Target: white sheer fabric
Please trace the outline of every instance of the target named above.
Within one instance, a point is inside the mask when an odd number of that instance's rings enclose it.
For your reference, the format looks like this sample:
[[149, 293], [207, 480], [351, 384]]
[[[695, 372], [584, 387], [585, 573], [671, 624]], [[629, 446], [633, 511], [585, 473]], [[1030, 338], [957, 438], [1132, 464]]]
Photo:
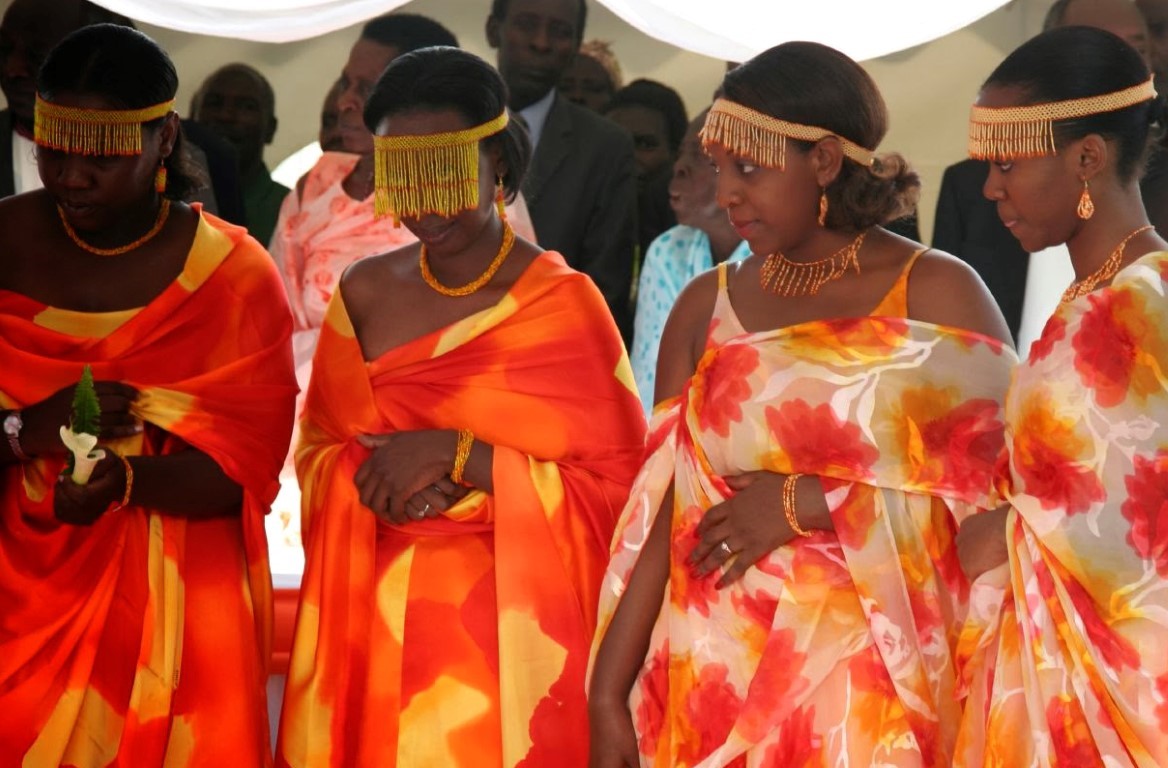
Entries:
[[[815, 40], [836, 48], [857, 59], [869, 59], [915, 46], [957, 30], [1005, 4], [1009, 0], [881, 0], [687, 0], [597, 0], [647, 35], [690, 51], [726, 60], [743, 61], [773, 45], [789, 40]], [[180, 31], [266, 42], [285, 42], [313, 37], [352, 25], [407, 4], [407, 0], [97, 0], [101, 5], [143, 22]]]

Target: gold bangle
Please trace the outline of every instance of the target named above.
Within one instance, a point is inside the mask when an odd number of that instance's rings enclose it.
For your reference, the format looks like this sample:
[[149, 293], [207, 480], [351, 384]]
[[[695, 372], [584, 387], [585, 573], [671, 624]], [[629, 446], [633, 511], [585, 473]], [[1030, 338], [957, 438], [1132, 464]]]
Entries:
[[791, 530], [800, 537], [811, 537], [813, 533], [802, 528], [799, 523], [796, 514], [796, 484], [803, 474], [795, 473], [787, 476], [782, 489], [782, 502], [784, 514]]
[[459, 430], [457, 439], [455, 456], [452, 470], [450, 476], [452, 481], [457, 484], [463, 484], [463, 476], [467, 462], [469, 458], [474, 441], [474, 434], [469, 430]]
[[132, 466], [127, 457], [115, 453], [124, 466], [125, 478], [125, 488], [123, 496], [119, 503], [110, 509], [111, 512], [119, 510], [129, 505], [133, 488], [134, 474]]

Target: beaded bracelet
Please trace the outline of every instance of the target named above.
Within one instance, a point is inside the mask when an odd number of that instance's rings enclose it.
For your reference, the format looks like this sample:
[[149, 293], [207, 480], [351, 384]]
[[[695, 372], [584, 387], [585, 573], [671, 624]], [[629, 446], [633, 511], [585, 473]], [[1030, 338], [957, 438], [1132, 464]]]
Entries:
[[453, 467], [450, 476], [452, 481], [457, 484], [463, 484], [463, 476], [467, 462], [469, 458], [474, 441], [474, 434], [469, 430], [459, 430]]
[[799, 523], [795, 512], [796, 492], [796, 484], [803, 475], [798, 472], [787, 476], [782, 489], [782, 504], [785, 517], [792, 531], [800, 537], [811, 537], [813, 533], [802, 528]]
[[129, 461], [124, 455], [116, 454], [121, 461], [124, 467], [125, 477], [125, 490], [121, 501], [109, 510], [111, 512], [117, 511], [129, 505], [133, 488], [134, 474], [132, 466]]

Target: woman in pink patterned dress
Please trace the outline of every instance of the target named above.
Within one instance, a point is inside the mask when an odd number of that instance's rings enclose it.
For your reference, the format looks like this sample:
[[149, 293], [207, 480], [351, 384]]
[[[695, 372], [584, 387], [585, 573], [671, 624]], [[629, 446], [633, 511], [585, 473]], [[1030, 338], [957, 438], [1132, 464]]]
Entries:
[[1014, 359], [1005, 323], [978, 277], [959, 260], [887, 232], [881, 225], [912, 209], [920, 183], [900, 155], [874, 155], [888, 125], [883, 101], [868, 74], [843, 54], [815, 43], [786, 43], [729, 72], [703, 129], [703, 143], [718, 172], [717, 199], [755, 255], [698, 277], [683, 291], [667, 323], [661, 347], [650, 452], [620, 521], [602, 594], [600, 626], [590, 686], [592, 766], [948, 766], [959, 721], [952, 654], [967, 589], [951, 542], [959, 519], [990, 504], [993, 465], [1002, 445], [1000, 403]]

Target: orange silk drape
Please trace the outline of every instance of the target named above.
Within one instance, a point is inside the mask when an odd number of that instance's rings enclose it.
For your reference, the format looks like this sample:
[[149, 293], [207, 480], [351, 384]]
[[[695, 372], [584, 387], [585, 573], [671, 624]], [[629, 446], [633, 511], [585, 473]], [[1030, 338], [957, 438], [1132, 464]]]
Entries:
[[[587, 758], [587, 715], [583, 683], [599, 588], [613, 527], [641, 457], [645, 425], [623, 348], [603, 300], [586, 277], [567, 268], [559, 256], [546, 253], [531, 264], [504, 299], [491, 308], [390, 351], [370, 364], [364, 361], [339, 292], [334, 296], [317, 351], [297, 459], [304, 495], [306, 565], [277, 755], [280, 766], [584, 765]], [[474, 492], [440, 518], [398, 528], [381, 524], [359, 501], [352, 477], [369, 453], [354, 440], [359, 434], [465, 427], [494, 448], [493, 495]]]
[[4, 466], [0, 473], [0, 765], [56, 766], [263, 765], [270, 762], [264, 691], [270, 628], [270, 585], [263, 522], [290, 434], [295, 386], [290, 347], [291, 317], [271, 258], [243, 230], [203, 214], [182, 274], [147, 306], [126, 312], [84, 313], [52, 308], [13, 293], [0, 293], [0, 408], [29, 406], [78, 381], [84, 364], [92, 365], [95, 379], [126, 381], [141, 390], [133, 411], [148, 425], [144, 435], [109, 445], [125, 455], [168, 454], [192, 446], [210, 455], [244, 490], [242, 517], [190, 520], [135, 506], [106, 514], [89, 528], [59, 524], [52, 513], [53, 484], [64, 463], [54, 458]]

